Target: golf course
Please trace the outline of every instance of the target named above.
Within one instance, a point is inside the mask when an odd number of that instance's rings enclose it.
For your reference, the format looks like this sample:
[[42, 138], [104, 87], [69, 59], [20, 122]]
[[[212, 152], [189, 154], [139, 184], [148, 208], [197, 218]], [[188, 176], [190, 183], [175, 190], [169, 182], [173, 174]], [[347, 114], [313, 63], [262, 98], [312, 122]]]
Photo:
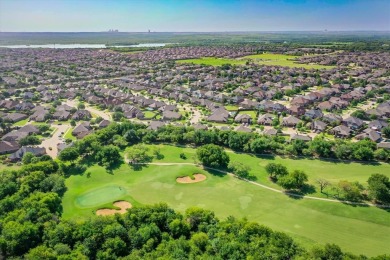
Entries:
[[266, 53], [260, 54], [250, 55], [235, 59], [224, 58], [210, 57], [204, 57], [196, 59], [191, 59], [179, 60], [175, 62], [182, 63], [188, 63], [209, 65], [216, 66], [220, 66], [225, 64], [238, 65], [242, 65], [247, 63], [245, 62], [251, 61], [257, 64], [273, 66], [282, 66], [294, 68], [319, 69], [330, 69], [334, 66], [327, 66], [316, 64], [301, 64], [294, 61], [294, 59], [298, 58], [299, 56], [280, 54]]
[[[98, 209], [119, 209], [112, 204], [117, 201], [125, 201], [134, 206], [164, 202], [174, 209], [183, 212], [189, 207], [196, 206], [212, 210], [221, 218], [232, 216], [258, 222], [278, 231], [286, 232], [304, 246], [311, 246], [317, 243], [334, 243], [340, 245], [343, 250], [370, 256], [381, 254], [390, 253], [390, 211], [372, 206], [351, 205], [335, 202], [293, 197], [243, 181], [231, 175], [204, 169], [193, 164], [196, 149], [188, 147], [179, 147], [167, 145], [148, 145], [152, 149], [158, 148], [163, 156], [158, 160], [154, 158], [152, 163], [136, 170], [124, 163], [110, 173], [98, 165], [91, 165], [83, 174], [73, 175], [66, 179], [67, 190], [63, 199], [63, 218], [81, 220], [94, 215]], [[269, 180], [264, 168], [267, 163], [272, 162], [283, 163], [289, 170], [300, 169], [305, 170], [309, 177], [309, 184], [315, 186], [315, 180], [319, 177], [324, 178], [333, 183], [342, 180], [365, 182], [372, 173], [380, 173], [390, 176], [390, 166], [386, 164], [362, 164], [303, 159], [293, 159], [277, 157], [258, 157], [253, 155], [228, 152], [231, 161], [240, 161], [251, 167], [251, 174], [257, 178], [256, 182], [279, 190], [280, 188]], [[206, 178], [196, 183], [178, 183], [177, 178], [202, 173]], [[320, 193], [317, 188], [309, 195], [326, 199], [326, 194]], [[187, 159], [179, 158], [182, 152]]]

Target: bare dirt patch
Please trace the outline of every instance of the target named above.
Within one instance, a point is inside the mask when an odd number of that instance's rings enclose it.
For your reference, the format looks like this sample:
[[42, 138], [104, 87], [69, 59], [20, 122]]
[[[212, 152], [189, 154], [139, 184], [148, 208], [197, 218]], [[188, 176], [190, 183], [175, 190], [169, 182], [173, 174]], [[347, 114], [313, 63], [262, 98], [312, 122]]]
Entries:
[[193, 180], [192, 178], [188, 176], [183, 177], [179, 177], [175, 180], [179, 183], [184, 183], [186, 184], [191, 183], [195, 183], [200, 182], [206, 180], [206, 176], [202, 174], [196, 173], [198, 174], [193, 174]]
[[96, 211], [96, 214], [102, 216], [113, 215], [117, 213], [123, 214], [127, 212], [127, 208], [128, 209], [132, 207], [131, 203], [130, 203], [126, 201], [118, 201], [114, 203], [113, 204], [113, 205], [120, 208], [119, 210], [115, 209], [100, 209]]

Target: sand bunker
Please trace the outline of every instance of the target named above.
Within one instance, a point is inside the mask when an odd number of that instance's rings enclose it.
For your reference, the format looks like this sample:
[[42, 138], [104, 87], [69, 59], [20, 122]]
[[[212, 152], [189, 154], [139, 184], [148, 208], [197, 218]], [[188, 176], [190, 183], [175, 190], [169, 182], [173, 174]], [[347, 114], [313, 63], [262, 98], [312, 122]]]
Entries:
[[127, 212], [127, 208], [128, 209], [132, 207], [131, 203], [130, 203], [126, 201], [118, 201], [114, 203], [113, 204], [113, 205], [120, 208], [120, 210], [112, 209], [100, 209], [96, 211], [97, 216], [98, 215], [105, 216], [109, 215], [113, 215], [117, 213], [123, 214]]
[[202, 174], [193, 174], [194, 179], [190, 179], [192, 178], [188, 176], [182, 177], [177, 178], [176, 181], [179, 183], [195, 183], [200, 182], [206, 180], [206, 176]]

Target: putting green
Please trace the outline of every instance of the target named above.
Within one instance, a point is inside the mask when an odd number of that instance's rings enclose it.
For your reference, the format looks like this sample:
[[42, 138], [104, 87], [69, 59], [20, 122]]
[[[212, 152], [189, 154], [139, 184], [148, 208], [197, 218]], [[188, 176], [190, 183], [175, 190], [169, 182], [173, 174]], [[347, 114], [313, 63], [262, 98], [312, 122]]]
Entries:
[[83, 208], [87, 208], [96, 206], [107, 203], [112, 202], [122, 197], [127, 193], [126, 189], [120, 186], [114, 185], [109, 185], [111, 186], [106, 186], [95, 189], [89, 190], [86, 192], [82, 194], [75, 199], [75, 202], [77, 206]]

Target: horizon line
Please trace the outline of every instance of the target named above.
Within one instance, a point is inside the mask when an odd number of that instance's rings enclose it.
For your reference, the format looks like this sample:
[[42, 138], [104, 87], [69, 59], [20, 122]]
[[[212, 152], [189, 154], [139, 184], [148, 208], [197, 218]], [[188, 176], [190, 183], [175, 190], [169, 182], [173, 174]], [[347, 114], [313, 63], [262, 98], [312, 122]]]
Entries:
[[355, 30], [268, 30], [270, 31], [264, 30], [259, 31], [255, 30], [248, 30], [228, 31], [230, 30], [224, 31], [149, 31], [151, 32], [145, 31], [119, 31], [115, 32], [104, 30], [106, 31], [1, 31], [0, 29], [0, 33], [109, 33], [113, 34], [120, 33], [144, 33], [148, 34], [159, 33], [264, 33], [287, 32], [321, 32], [325, 33], [334, 32], [383, 32], [390, 33], [390, 30], [366, 30], [359, 29]]

